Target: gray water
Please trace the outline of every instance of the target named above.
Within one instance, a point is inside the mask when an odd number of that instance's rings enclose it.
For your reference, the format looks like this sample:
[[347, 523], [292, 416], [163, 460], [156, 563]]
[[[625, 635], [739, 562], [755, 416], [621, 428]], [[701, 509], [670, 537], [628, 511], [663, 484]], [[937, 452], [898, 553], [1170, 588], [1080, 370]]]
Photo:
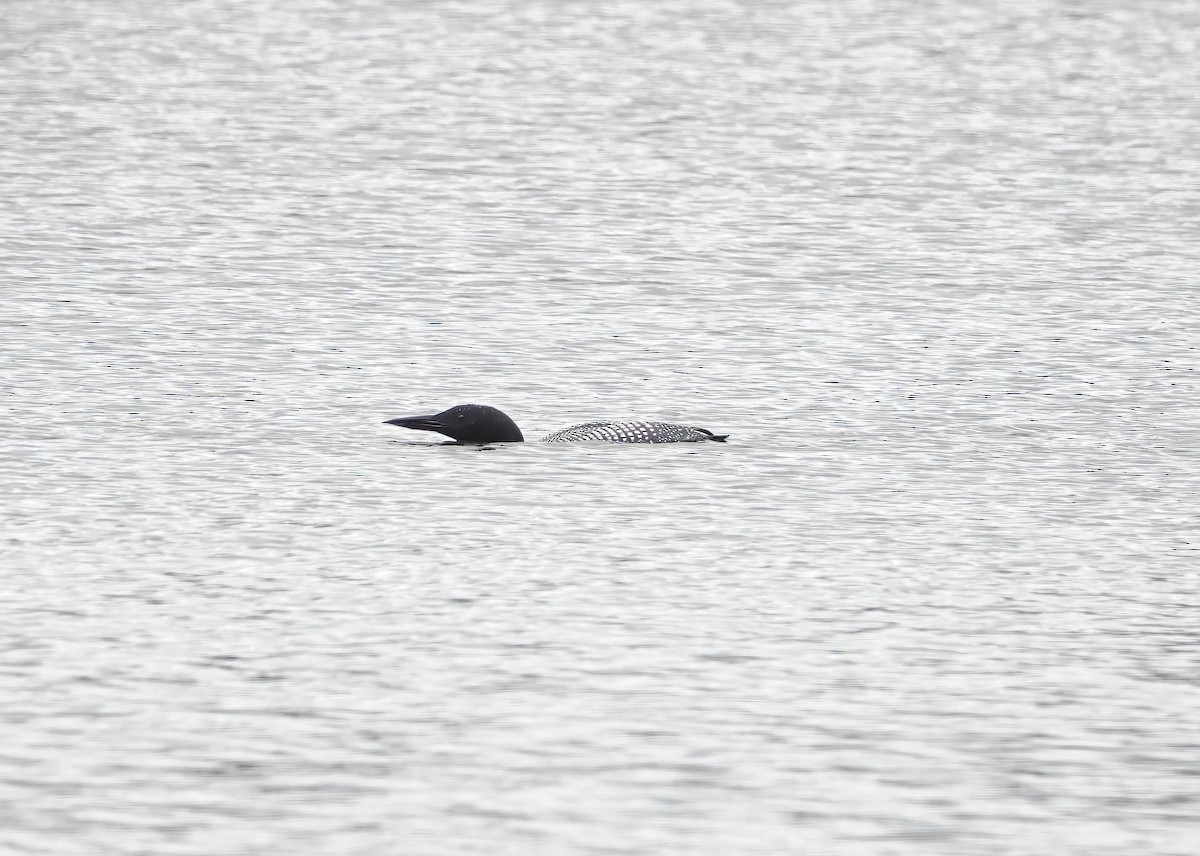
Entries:
[[[1194, 2], [403, 2], [12, 2], [0, 8], [0, 301], [3, 397], [0, 622], [0, 852], [6, 854], [680, 854], [1193, 854], [1200, 851], [1200, 653], [1197, 649], [1200, 307], [1200, 3]], [[591, 418], [675, 419], [732, 435], [728, 444], [453, 447], [381, 422], [465, 401], [502, 406], [531, 436]]]

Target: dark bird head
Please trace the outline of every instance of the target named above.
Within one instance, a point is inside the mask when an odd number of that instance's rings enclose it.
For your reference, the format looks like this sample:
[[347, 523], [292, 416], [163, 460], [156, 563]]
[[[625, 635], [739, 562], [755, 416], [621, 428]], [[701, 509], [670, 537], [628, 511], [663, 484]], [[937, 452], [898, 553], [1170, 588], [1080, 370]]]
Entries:
[[437, 432], [465, 444], [482, 444], [508, 442], [523, 442], [523, 435], [512, 419], [498, 409], [486, 405], [467, 404], [456, 406], [437, 414], [426, 416], [405, 417], [388, 420], [384, 423], [416, 430]]

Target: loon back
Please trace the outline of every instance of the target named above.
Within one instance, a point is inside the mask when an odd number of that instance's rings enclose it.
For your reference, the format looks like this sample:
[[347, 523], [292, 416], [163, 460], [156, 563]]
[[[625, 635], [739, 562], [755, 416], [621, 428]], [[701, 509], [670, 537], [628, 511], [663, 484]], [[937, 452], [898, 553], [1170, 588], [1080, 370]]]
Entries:
[[617, 443], [657, 443], [715, 441], [723, 443], [728, 435], [715, 435], [708, 430], [676, 424], [648, 421], [593, 421], [562, 429], [542, 438], [542, 442], [599, 441]]
[[[466, 404], [456, 406], [437, 414], [391, 419], [384, 423], [416, 430], [440, 433], [462, 444], [482, 444], [523, 441], [524, 437], [514, 421], [498, 409], [483, 405]], [[724, 442], [728, 435], [718, 435], [701, 428], [661, 422], [637, 421], [594, 421], [565, 428], [542, 438], [543, 442], [595, 441], [617, 443], [656, 443], [713, 441]]]

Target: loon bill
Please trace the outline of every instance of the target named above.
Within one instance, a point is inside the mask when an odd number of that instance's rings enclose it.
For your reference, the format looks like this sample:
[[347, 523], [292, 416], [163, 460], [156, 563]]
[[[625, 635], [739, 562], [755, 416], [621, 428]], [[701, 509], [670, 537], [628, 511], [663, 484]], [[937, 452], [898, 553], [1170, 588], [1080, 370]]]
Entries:
[[[524, 436], [513, 420], [500, 410], [486, 405], [467, 404], [455, 406], [438, 414], [390, 419], [384, 423], [415, 430], [436, 432], [449, 437], [461, 444], [486, 444], [524, 441]], [[647, 421], [593, 421], [561, 429], [541, 438], [542, 442], [600, 441], [614, 443], [662, 443], [711, 441], [724, 442], [729, 435], [717, 435], [705, 429], [670, 423]]]

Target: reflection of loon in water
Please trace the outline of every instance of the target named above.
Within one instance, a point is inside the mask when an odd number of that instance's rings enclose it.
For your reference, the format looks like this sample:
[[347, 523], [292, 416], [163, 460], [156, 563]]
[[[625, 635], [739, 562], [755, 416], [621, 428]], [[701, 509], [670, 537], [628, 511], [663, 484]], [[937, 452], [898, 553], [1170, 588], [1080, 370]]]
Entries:
[[[384, 423], [416, 430], [438, 432], [462, 444], [480, 444], [525, 441], [521, 431], [511, 418], [498, 409], [483, 405], [468, 404], [456, 406], [435, 415], [395, 418]], [[544, 442], [598, 441], [616, 443], [659, 443], [711, 441], [724, 442], [728, 435], [716, 435], [704, 429], [670, 423], [641, 421], [593, 421], [565, 428], [542, 438]]]

